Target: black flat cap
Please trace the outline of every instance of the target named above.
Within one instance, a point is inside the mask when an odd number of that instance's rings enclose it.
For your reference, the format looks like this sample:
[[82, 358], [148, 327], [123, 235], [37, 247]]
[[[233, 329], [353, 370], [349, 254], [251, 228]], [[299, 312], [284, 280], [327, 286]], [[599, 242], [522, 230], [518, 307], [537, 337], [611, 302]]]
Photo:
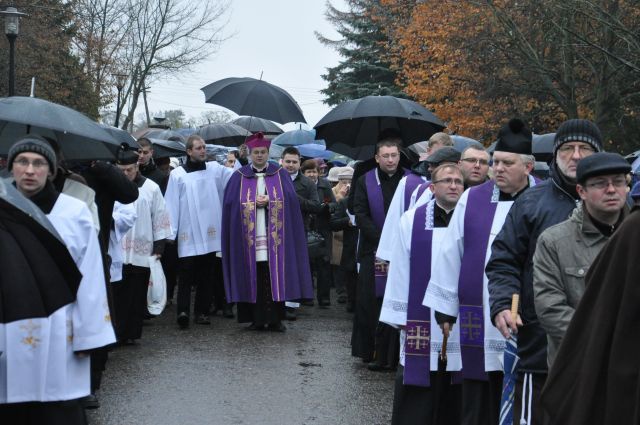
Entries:
[[454, 148], [449, 146], [446, 146], [439, 149], [428, 157], [426, 161], [429, 165], [436, 166], [441, 164], [445, 162], [458, 163], [461, 157], [461, 153]]
[[631, 170], [631, 166], [622, 156], [616, 153], [604, 152], [598, 152], [581, 159], [578, 163], [576, 176], [578, 183], [582, 184], [589, 178], [603, 175], [620, 174], [628, 174]]

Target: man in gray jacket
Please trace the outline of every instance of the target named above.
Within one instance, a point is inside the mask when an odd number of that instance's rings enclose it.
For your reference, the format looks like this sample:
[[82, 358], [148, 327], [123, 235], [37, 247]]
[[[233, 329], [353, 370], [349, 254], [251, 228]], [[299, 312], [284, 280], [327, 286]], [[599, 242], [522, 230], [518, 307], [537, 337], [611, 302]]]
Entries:
[[541, 325], [547, 334], [548, 347], [547, 360], [550, 367], [555, 358], [556, 354], [579, 302], [585, 290], [585, 277], [590, 266], [607, 241], [623, 220], [627, 213], [626, 201], [627, 185], [626, 175], [630, 170], [629, 164], [619, 154], [602, 152], [593, 154], [579, 162], [577, 169], [577, 191], [582, 201], [573, 212], [569, 219], [545, 230], [538, 239], [534, 256], [533, 281], [535, 309]]

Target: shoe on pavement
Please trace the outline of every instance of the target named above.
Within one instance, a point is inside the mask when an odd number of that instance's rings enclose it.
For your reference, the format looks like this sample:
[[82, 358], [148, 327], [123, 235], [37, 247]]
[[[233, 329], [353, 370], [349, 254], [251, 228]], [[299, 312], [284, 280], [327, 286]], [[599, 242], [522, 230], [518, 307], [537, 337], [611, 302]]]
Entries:
[[209, 316], [208, 316], [204, 314], [199, 314], [195, 320], [196, 325], [197, 324], [205, 325], [209, 325], [211, 324]]
[[89, 409], [91, 410], [99, 408], [100, 406], [99, 400], [95, 394], [92, 393], [80, 399], [80, 401], [84, 409]]
[[235, 316], [233, 310], [233, 306], [230, 304], [228, 304], [223, 307], [223, 317], [226, 318], [233, 319]]
[[294, 311], [287, 309], [285, 311], [285, 319], [289, 321], [293, 321], [297, 320], [297, 317], [295, 311]]
[[185, 329], [189, 327], [189, 316], [186, 312], [182, 312], [178, 315], [177, 322], [178, 324], [181, 329]]
[[269, 324], [268, 326], [268, 330], [274, 332], [280, 332], [282, 333], [286, 331], [286, 327], [285, 325], [281, 323], [276, 323], [278, 324]]

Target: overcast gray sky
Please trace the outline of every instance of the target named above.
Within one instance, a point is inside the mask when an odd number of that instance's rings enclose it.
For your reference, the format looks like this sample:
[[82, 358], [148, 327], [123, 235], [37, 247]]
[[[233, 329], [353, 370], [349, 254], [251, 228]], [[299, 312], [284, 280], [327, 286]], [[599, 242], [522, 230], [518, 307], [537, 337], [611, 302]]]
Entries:
[[[321, 77], [327, 67], [337, 66], [340, 58], [337, 52], [321, 44], [314, 35], [315, 30], [330, 38], [336, 38], [337, 34], [324, 15], [326, 8], [325, 0], [232, 0], [226, 33], [234, 35], [222, 44], [219, 51], [211, 58], [197, 67], [196, 72], [185, 78], [154, 83], [148, 95], [149, 107], [151, 112], [181, 108], [188, 116], [199, 117], [203, 111], [219, 108], [204, 102], [204, 96], [200, 89], [211, 82], [228, 77], [248, 77], [259, 78], [262, 71], [264, 80], [281, 87], [288, 91], [300, 105], [308, 123], [313, 126], [331, 109], [322, 102], [323, 95], [318, 91], [326, 87], [326, 83]], [[339, 9], [345, 9], [344, 2], [340, 0], [331, 0]], [[144, 112], [142, 101], [136, 113]]]

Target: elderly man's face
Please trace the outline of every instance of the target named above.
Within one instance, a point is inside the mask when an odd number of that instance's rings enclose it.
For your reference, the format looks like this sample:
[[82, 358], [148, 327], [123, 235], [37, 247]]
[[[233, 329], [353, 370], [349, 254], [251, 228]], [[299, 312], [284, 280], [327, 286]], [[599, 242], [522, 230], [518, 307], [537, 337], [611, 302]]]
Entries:
[[132, 181], [136, 178], [138, 171], [138, 164], [132, 164], [124, 165], [118, 164], [117, 166], [125, 175], [130, 181]]
[[493, 166], [495, 183], [502, 192], [512, 194], [523, 188], [526, 184], [530, 170], [533, 166], [525, 164], [520, 154], [499, 151], [495, 151], [493, 157]]
[[576, 178], [577, 165], [580, 160], [596, 152], [590, 144], [583, 142], [566, 142], [559, 147], [556, 154], [556, 162], [560, 171], [566, 176], [572, 179]]
[[44, 156], [33, 152], [23, 152], [16, 156], [13, 162], [12, 169], [12, 173], [18, 190], [26, 197], [30, 197], [40, 192], [46, 184], [48, 178], [51, 174], [49, 164]]

